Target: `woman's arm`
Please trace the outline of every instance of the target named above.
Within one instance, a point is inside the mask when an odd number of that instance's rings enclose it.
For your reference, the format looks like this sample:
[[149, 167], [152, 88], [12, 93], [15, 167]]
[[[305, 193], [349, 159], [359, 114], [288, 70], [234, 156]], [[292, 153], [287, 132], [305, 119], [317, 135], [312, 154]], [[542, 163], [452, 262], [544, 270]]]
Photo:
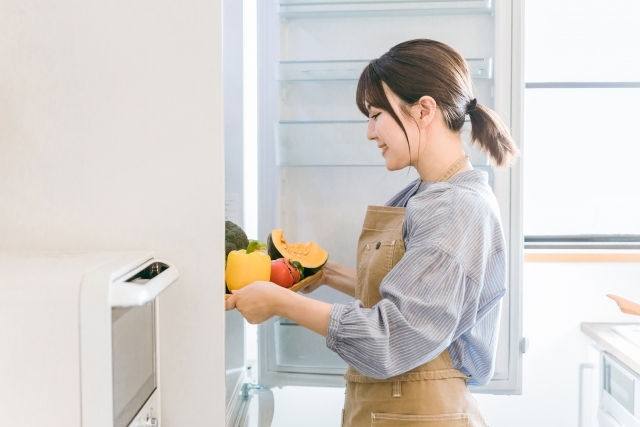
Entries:
[[[438, 246], [410, 248], [395, 267], [385, 276], [379, 288], [383, 299], [368, 310], [358, 301], [345, 305], [336, 303], [331, 311], [326, 345], [360, 373], [376, 378], [387, 378], [407, 371], [434, 358], [462, 335], [467, 333], [497, 305], [505, 292], [504, 251], [494, 254], [488, 262], [482, 282], [471, 279], [456, 258], [443, 251]], [[495, 333], [498, 323], [494, 317], [487, 327], [476, 330], [458, 343], [457, 351], [472, 352], [472, 361], [466, 360], [467, 367], [474, 363], [474, 375], [493, 363]]]
[[328, 328], [330, 313], [334, 305], [302, 296], [270, 282], [255, 282], [233, 293], [232, 297], [226, 300], [226, 310], [237, 309], [250, 324], [257, 324], [263, 322], [274, 316], [278, 316], [286, 318], [321, 335], [326, 337]]
[[280, 300], [279, 315], [313, 331], [325, 337], [327, 336], [330, 315], [333, 305], [328, 303], [305, 297], [294, 292], [289, 292]]
[[350, 296], [355, 296], [356, 278], [356, 270], [337, 262], [327, 261], [322, 270], [323, 274], [322, 278], [309, 284], [305, 289], [301, 290], [301, 292], [306, 294], [311, 292], [324, 284]]
[[[226, 300], [226, 310], [237, 308], [250, 324], [257, 324], [263, 322], [274, 316], [284, 317], [325, 337], [327, 333], [330, 315], [333, 305], [302, 296], [270, 282], [255, 282], [250, 285], [234, 292], [232, 296]], [[307, 293], [311, 292], [324, 284], [351, 296], [355, 296], [356, 271], [344, 265], [334, 262], [327, 262], [323, 268], [323, 276], [309, 285], [302, 292]]]

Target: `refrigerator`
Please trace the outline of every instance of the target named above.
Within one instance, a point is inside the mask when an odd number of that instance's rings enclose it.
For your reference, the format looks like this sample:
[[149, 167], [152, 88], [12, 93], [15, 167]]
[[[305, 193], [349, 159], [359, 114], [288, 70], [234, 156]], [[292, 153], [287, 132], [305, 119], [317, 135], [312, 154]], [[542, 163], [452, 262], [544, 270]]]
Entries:
[[[283, 228], [288, 242], [315, 241], [328, 251], [331, 260], [355, 267], [356, 247], [367, 205], [381, 205], [418, 176], [414, 170], [387, 171], [376, 144], [366, 139], [367, 120], [355, 106], [355, 90], [360, 73], [367, 63], [400, 42], [420, 37], [442, 41], [460, 52], [469, 65], [478, 102], [495, 110], [511, 130], [514, 139], [522, 151], [523, 45], [523, 1], [515, 0], [268, 0], [257, 4], [258, 80], [257, 112], [258, 148], [258, 238], [265, 239], [272, 229]], [[522, 335], [522, 162], [507, 170], [492, 170], [487, 157], [469, 144], [470, 123], [466, 120], [462, 136], [474, 168], [486, 171], [499, 204], [508, 254], [508, 289], [503, 301], [495, 373], [489, 385], [470, 390], [474, 393], [521, 394], [522, 354], [527, 350], [527, 341]], [[259, 326], [258, 371], [248, 383], [260, 390], [287, 386], [344, 387], [345, 362], [325, 347], [325, 339], [284, 318], [273, 318]], [[227, 128], [225, 135], [228, 215], [242, 211], [242, 177], [236, 174], [242, 163], [242, 136]], [[227, 348], [236, 347], [236, 354], [227, 353], [227, 377], [242, 382], [237, 369], [244, 365], [243, 352], [238, 346], [243, 329], [237, 314], [227, 314]], [[225, 71], [235, 67], [235, 72], [225, 72], [225, 87], [242, 87], [242, 59], [233, 62], [225, 55]], [[324, 286], [309, 296], [329, 303], [348, 302], [351, 298]], [[225, 103], [225, 123], [243, 124], [242, 106]], [[243, 394], [227, 389], [228, 400]], [[243, 14], [239, 7], [232, 14]]]
[[[224, 424], [224, 297], [218, 290], [224, 280], [224, 189], [222, 69], [222, 1], [141, 1], [79, 2], [71, 0], [0, 3], [0, 214], [0, 251], [92, 252], [115, 251], [151, 252], [177, 266], [181, 279], [159, 296], [157, 370], [161, 396], [161, 426], [215, 426]], [[29, 402], [31, 412], [40, 412], [57, 422], [36, 399]], [[46, 312], [33, 306], [29, 313], [46, 327]], [[24, 426], [43, 425], [33, 417], [22, 422]], [[67, 331], [72, 331], [77, 320], [68, 317]], [[59, 294], [42, 294], [54, 304]], [[0, 425], [13, 425], [4, 421], [0, 408]], [[8, 328], [21, 326], [15, 318]]]

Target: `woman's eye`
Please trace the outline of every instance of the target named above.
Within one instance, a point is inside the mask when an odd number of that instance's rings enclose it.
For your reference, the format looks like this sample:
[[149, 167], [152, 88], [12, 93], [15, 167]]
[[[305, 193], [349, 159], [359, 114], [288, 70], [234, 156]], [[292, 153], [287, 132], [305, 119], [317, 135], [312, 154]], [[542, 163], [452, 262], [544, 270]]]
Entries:
[[376, 120], [377, 118], [381, 113], [376, 113], [378, 114], [371, 115], [370, 118], [371, 119]]

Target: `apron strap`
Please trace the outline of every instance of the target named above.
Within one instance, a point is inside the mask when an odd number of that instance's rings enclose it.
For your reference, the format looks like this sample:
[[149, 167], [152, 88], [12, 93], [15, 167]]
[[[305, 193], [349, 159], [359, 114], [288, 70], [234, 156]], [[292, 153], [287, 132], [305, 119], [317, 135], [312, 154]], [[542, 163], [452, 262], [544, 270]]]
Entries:
[[442, 182], [446, 181], [454, 175], [467, 163], [469, 156], [465, 154], [452, 164], [449, 168], [437, 181]]

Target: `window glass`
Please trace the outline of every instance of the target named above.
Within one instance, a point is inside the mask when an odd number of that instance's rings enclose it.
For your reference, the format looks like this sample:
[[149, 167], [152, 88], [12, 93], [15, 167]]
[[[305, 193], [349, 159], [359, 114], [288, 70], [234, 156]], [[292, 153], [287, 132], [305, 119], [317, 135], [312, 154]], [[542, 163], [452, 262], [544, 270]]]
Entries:
[[605, 2], [590, 0], [535, 0], [526, 3], [525, 21], [525, 78], [527, 82], [561, 82], [640, 81], [640, 0], [610, 0]]
[[640, 117], [640, 89], [530, 89], [525, 91], [524, 130], [525, 144], [523, 160], [524, 176], [524, 235], [611, 234], [640, 234], [640, 133], [637, 128]]

